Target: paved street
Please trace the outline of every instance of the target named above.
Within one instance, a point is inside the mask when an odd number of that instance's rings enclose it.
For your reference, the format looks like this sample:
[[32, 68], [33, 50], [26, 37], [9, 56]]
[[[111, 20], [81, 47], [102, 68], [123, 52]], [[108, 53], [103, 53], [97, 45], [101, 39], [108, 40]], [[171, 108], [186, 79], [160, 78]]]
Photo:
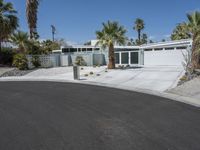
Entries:
[[200, 150], [200, 109], [195, 107], [167, 99], [140, 93], [96, 86], [66, 83], [38, 82], [0, 82], [0, 150]]

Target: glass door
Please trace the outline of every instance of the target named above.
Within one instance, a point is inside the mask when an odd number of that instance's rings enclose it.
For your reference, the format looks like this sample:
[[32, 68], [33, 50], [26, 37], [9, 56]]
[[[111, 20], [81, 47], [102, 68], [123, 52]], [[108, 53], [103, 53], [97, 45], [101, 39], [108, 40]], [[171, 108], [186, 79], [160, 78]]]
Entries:
[[120, 64], [120, 57], [119, 53], [115, 53], [115, 62], [116, 64]]
[[121, 55], [121, 64], [129, 64], [129, 52], [122, 52]]
[[131, 59], [131, 64], [138, 64], [139, 62], [139, 53], [137, 52], [131, 52], [131, 57], [130, 55]]

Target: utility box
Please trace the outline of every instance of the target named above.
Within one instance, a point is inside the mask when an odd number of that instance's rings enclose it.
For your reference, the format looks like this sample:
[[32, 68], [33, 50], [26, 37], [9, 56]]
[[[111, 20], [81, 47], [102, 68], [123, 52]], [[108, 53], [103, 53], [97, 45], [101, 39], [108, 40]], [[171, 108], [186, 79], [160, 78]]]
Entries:
[[73, 70], [74, 80], [80, 80], [80, 67], [78, 66], [73, 66]]

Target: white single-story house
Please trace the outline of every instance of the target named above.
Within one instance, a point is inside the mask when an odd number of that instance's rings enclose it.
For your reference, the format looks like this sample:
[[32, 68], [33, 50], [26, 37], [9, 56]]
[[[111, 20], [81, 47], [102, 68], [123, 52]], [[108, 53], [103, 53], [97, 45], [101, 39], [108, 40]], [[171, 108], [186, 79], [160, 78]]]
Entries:
[[[142, 46], [115, 46], [115, 56], [116, 64], [121, 65], [136, 65], [143, 66], [141, 65], [150, 66], [156, 66], [156, 65], [160, 66], [164, 65], [171, 66], [181, 66], [183, 61], [184, 61], [184, 57], [183, 54], [189, 49], [191, 49], [192, 44], [192, 40], [190, 39], [186, 39], [188, 40], [169, 41], [156, 43], [141, 45]], [[90, 42], [93, 43], [89, 46], [77, 45], [70, 46], [68, 47], [64, 47], [60, 50], [54, 50], [53, 53], [60, 53], [66, 56], [67, 55], [83, 56], [89, 54], [103, 54], [105, 57], [105, 61], [107, 64], [108, 60], [108, 51], [107, 49], [105, 50], [98, 46], [95, 46], [97, 42]]]

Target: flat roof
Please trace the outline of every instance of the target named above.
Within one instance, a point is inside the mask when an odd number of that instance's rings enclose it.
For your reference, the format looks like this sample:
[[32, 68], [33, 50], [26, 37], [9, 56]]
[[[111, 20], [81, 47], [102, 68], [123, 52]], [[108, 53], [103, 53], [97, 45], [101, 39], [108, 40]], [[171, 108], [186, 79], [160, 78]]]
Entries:
[[[192, 45], [192, 39], [186, 39], [184, 40], [168, 41], [163, 42], [151, 43], [146, 44], [139, 46], [117, 46], [119, 45], [113, 46], [117, 49], [146, 49], [161, 48], [172, 47], [176, 47], [187, 46]], [[100, 46], [96, 46], [84, 45], [71, 45], [73, 46], [62, 47], [62, 49], [65, 48], [85, 49], [90, 49], [101, 48]], [[55, 51], [54, 51], [52, 52], [57, 52]]]
[[163, 47], [167, 47], [182, 46], [187, 46], [192, 44], [192, 40], [191, 39], [187, 39], [185, 40], [180, 40], [172, 41], [160, 42], [147, 44], [141, 45], [140, 49], [141, 48], [144, 48], [142, 49], [147, 48], [152, 48]]

